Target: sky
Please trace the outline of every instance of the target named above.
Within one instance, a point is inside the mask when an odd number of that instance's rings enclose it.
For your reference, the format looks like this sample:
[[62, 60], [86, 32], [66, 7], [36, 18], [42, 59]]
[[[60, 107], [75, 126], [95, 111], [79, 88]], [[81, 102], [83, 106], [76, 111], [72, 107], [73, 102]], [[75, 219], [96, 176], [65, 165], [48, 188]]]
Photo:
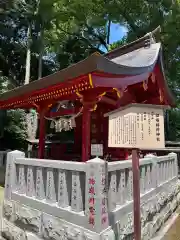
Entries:
[[124, 37], [126, 35], [127, 31], [128, 30], [124, 27], [123, 27], [119, 24], [112, 23], [111, 26], [111, 31], [110, 40], [110, 44], [112, 44], [112, 43], [122, 39], [122, 37]]
[[[126, 37], [127, 32], [127, 29], [119, 24], [112, 23], [111, 25], [110, 38], [110, 44], [111, 44], [118, 41], [119, 40], [121, 40], [125, 35]], [[100, 49], [105, 52], [107, 51], [105, 47], [103, 46], [101, 46]]]

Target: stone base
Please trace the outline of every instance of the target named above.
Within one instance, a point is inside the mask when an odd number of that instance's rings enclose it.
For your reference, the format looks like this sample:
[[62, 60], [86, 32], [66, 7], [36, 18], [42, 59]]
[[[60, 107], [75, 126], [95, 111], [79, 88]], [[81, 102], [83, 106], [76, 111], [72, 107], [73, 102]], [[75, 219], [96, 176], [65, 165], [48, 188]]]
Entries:
[[[175, 211], [180, 203], [180, 182], [178, 179], [178, 181], [168, 185], [168, 187], [162, 192], [161, 192], [154, 196], [146, 202], [141, 205], [141, 235], [143, 240], [148, 240], [155, 236], [158, 231]], [[133, 227], [133, 213], [131, 212], [124, 216], [122, 216], [122, 219], [116, 223], [116, 226], [114, 227], [114, 231], [116, 235], [118, 240], [133, 239], [134, 230]]]
[[20, 204], [13, 201], [4, 201], [3, 209], [2, 230], [1, 234], [3, 238], [10, 240], [36, 240], [40, 239], [57, 240], [98, 240], [115, 239], [114, 232], [109, 229], [104, 232], [100, 234], [95, 233], [81, 227], [72, 224], [67, 222], [62, 219], [51, 216], [47, 214]]
[[[2, 237], [9, 240], [38, 240], [42, 239], [53, 240], [116, 240], [114, 239], [120, 240], [133, 239], [133, 214], [130, 212], [123, 216], [119, 220], [113, 227], [113, 229], [110, 228], [99, 234], [88, 230], [80, 226], [75, 225], [65, 221], [63, 219], [52, 216], [40, 211], [23, 205], [13, 201], [9, 201], [5, 200], [3, 207], [2, 232]], [[152, 239], [160, 228], [162, 227], [167, 220], [174, 212], [180, 203], [180, 182], [178, 181], [168, 185], [168, 187], [141, 205], [141, 214], [142, 236], [142, 240], [147, 240]]]

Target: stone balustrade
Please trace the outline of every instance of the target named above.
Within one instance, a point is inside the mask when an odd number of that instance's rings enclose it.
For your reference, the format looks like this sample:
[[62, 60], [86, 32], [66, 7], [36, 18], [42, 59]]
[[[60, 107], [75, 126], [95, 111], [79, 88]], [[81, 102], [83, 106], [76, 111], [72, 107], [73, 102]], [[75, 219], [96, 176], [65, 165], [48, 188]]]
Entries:
[[[157, 157], [153, 155], [148, 155], [144, 158], [140, 160], [140, 188], [141, 198], [146, 197], [148, 192], [152, 192], [153, 189], [157, 189], [159, 187], [163, 184], [170, 181], [177, 180], [178, 173], [177, 162], [177, 157], [175, 153], [171, 153], [166, 156]], [[110, 162], [108, 165], [109, 181], [108, 196], [109, 210], [112, 211], [116, 209], [133, 200], [133, 188], [132, 181], [133, 183], [132, 164], [132, 160], [128, 160], [124, 161]]]
[[[9, 153], [8, 152], [6, 173], [5, 194], [3, 209], [2, 234], [4, 238], [11, 239], [49, 239], [56, 240], [60, 239], [71, 240], [80, 239], [95, 240], [128, 239], [133, 239], [133, 192], [132, 183], [133, 179], [132, 170], [132, 160], [114, 162], [108, 163], [101, 159], [95, 158], [85, 163], [25, 158], [24, 152], [14, 151]], [[140, 177], [142, 229], [142, 239], [151, 239], [167, 219], [175, 210], [180, 202], [177, 161], [177, 155], [173, 153], [160, 157], [149, 155], [140, 160]]]

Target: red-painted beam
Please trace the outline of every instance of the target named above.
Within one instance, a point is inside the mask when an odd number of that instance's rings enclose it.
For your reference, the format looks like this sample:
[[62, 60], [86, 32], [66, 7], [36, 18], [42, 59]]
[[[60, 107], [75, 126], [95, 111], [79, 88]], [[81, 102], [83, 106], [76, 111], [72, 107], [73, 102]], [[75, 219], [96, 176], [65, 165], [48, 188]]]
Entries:
[[101, 101], [106, 103], [110, 105], [116, 106], [117, 105], [117, 101], [114, 100], [108, 97], [104, 96], [103, 96], [101, 100]]
[[83, 113], [82, 118], [82, 162], [85, 162], [89, 160], [90, 158], [90, 148], [91, 144], [90, 139], [91, 129], [90, 125], [91, 121], [91, 116], [90, 107], [88, 105], [84, 105]]
[[46, 117], [53, 118], [59, 117], [60, 116], [64, 116], [76, 114], [79, 112], [79, 109], [71, 108], [73, 109], [61, 109], [56, 112], [48, 112], [50, 113], [46, 114]]
[[[64, 116], [76, 114], [80, 111], [80, 108], [63, 109], [62, 109], [62, 108], [60, 109], [56, 112], [48, 112], [50, 113], [46, 114], [46, 117], [53, 118], [59, 117], [60, 116]], [[116, 106], [117, 102], [116, 101], [105, 96], [103, 96], [101, 100], [101, 101], [106, 103], [110, 105]]]

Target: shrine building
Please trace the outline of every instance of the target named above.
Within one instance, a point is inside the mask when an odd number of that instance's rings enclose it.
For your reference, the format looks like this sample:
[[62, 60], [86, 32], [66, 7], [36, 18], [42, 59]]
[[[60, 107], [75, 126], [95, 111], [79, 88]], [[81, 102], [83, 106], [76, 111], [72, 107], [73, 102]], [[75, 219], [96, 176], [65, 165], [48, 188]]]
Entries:
[[[148, 34], [143, 37], [133, 42], [102, 55], [98, 53], [94, 53], [82, 61], [72, 65], [53, 74], [38, 80], [4, 93], [0, 95], [0, 109], [17, 109], [19, 108], [27, 110], [34, 109], [38, 112], [39, 124], [39, 140], [31, 139], [29, 141], [38, 143], [38, 158], [44, 158], [45, 146], [47, 139], [46, 135], [49, 131], [56, 135], [60, 136], [65, 131], [71, 131], [70, 135], [71, 141], [67, 142], [59, 141], [58, 136], [54, 142], [49, 140], [49, 154], [48, 158], [81, 161], [86, 161], [91, 158], [91, 148], [93, 144], [101, 144], [103, 151], [103, 156], [111, 155], [112, 160], [124, 159], [128, 159], [128, 149], [124, 149], [108, 148], [108, 120], [104, 115], [108, 112], [131, 103], [149, 104], [174, 106], [174, 101], [168, 87], [164, 72], [161, 43], [155, 41], [151, 34]], [[50, 121], [49, 126], [45, 123]], [[54, 130], [49, 130], [48, 128], [54, 128]]]

